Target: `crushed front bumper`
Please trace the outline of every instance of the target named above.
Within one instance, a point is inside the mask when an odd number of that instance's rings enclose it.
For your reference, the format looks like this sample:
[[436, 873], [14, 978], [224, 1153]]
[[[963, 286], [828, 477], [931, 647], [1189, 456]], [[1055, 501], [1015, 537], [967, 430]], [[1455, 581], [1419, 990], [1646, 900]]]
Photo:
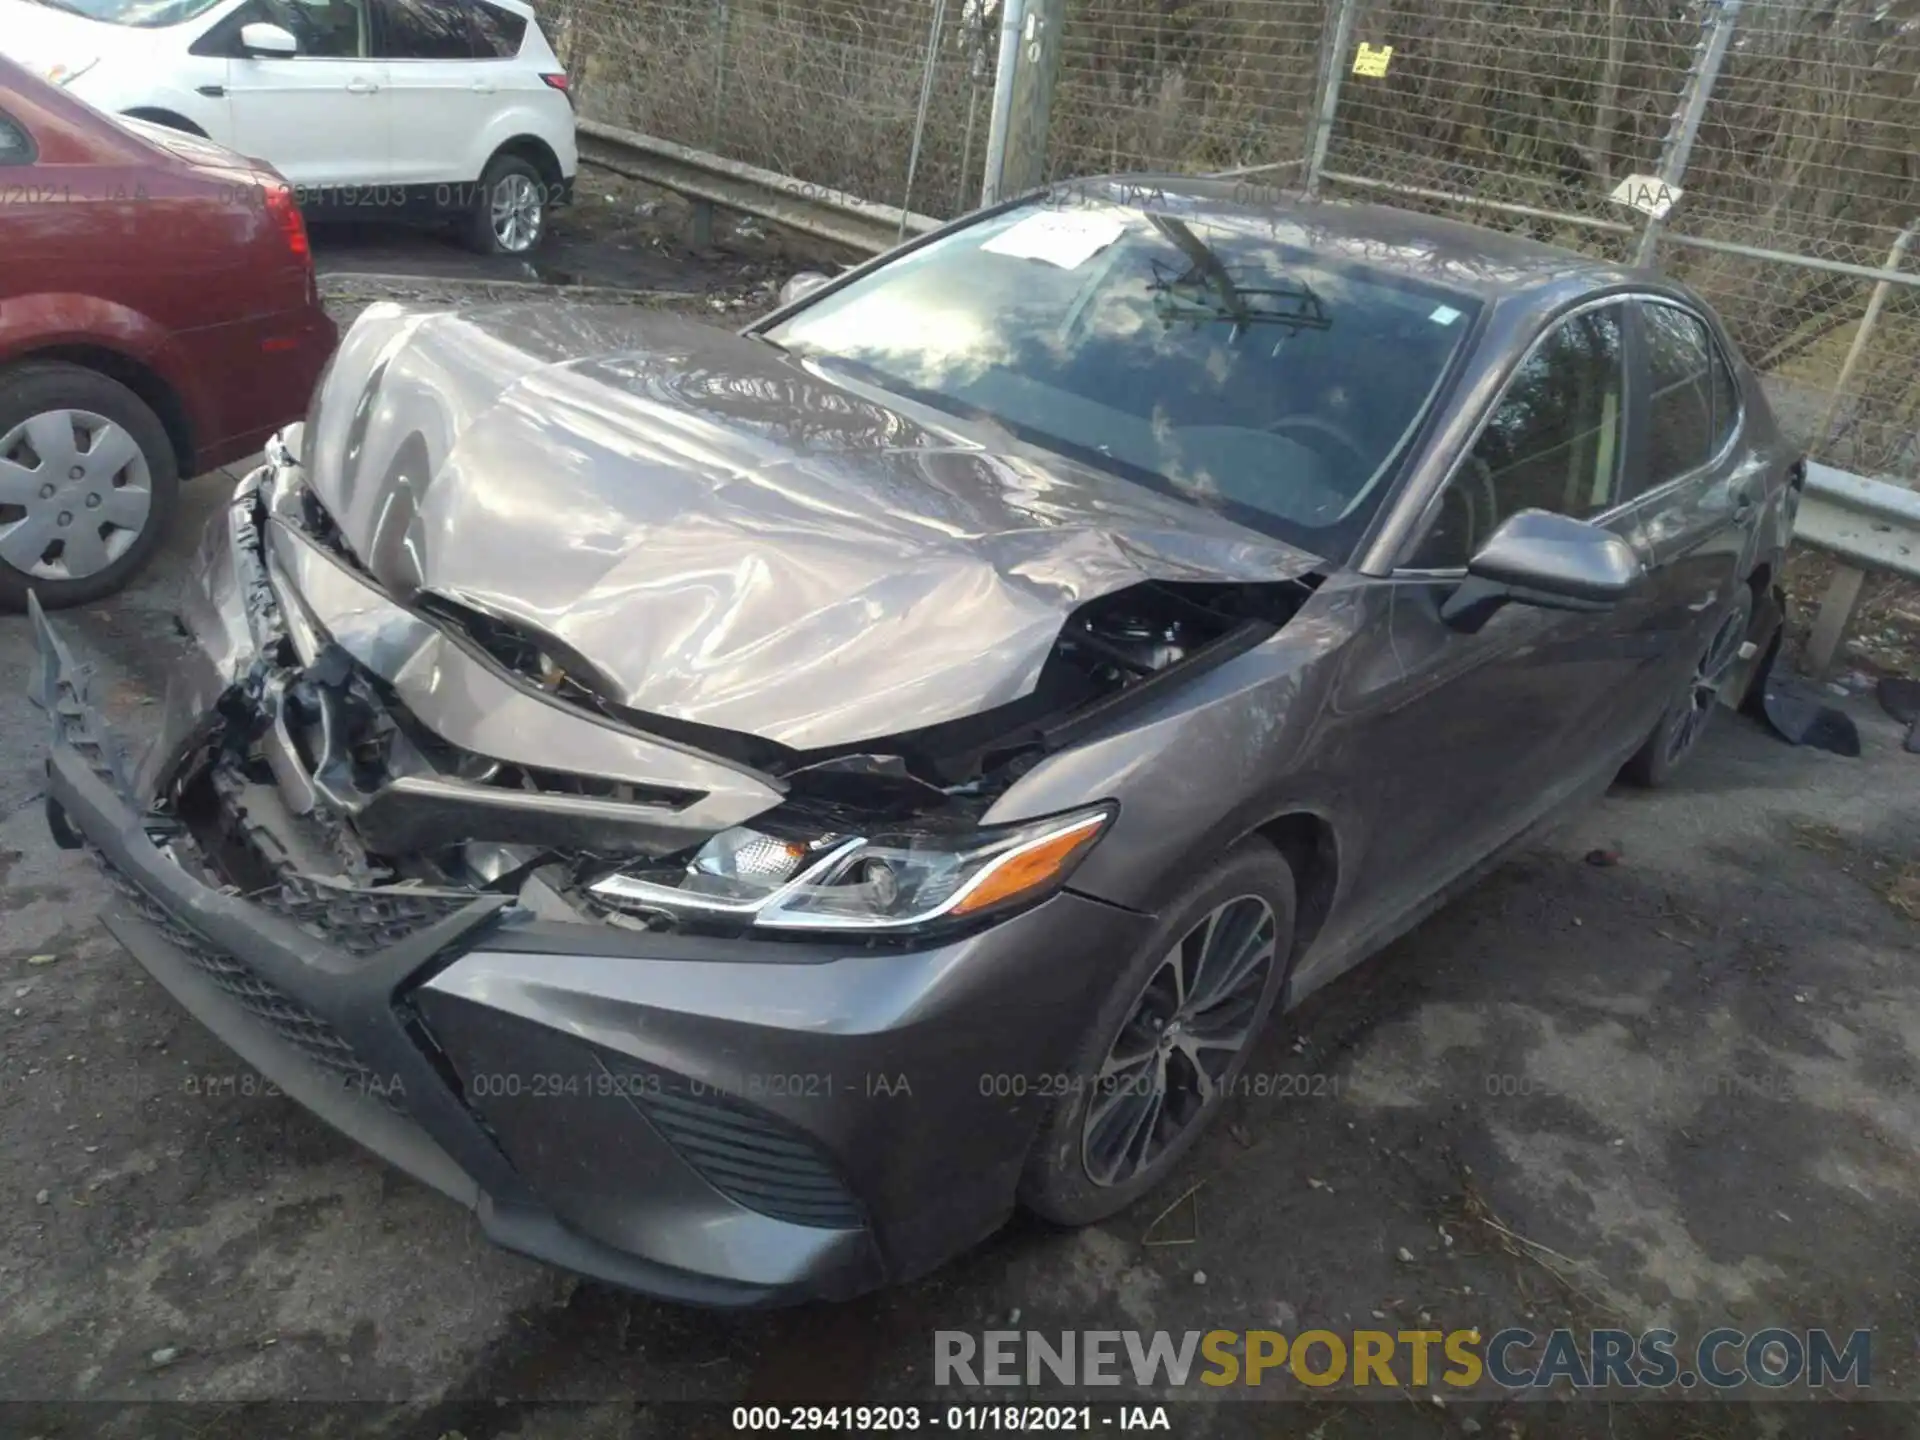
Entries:
[[613, 1283], [688, 1304], [755, 1305], [845, 1296], [924, 1272], [988, 1233], [1006, 1217], [1035, 1127], [1106, 977], [1143, 941], [1147, 918], [1066, 893], [987, 931], [908, 953], [849, 944], [721, 940], [538, 918], [504, 894], [301, 885], [248, 899], [202, 879], [182, 855], [191, 842], [167, 814], [148, 811], [154, 780], [207, 728], [245, 666], [248, 562], [223, 551], [233, 537], [219, 516], [184, 613], [199, 648], [175, 680], [162, 740], [135, 777], [86, 696], [86, 679], [37, 607], [37, 696], [54, 722], [47, 791], [55, 837], [90, 848], [120, 894], [107, 927], [176, 999], [285, 1093], [383, 1158], [474, 1210], [487, 1234], [505, 1247]]

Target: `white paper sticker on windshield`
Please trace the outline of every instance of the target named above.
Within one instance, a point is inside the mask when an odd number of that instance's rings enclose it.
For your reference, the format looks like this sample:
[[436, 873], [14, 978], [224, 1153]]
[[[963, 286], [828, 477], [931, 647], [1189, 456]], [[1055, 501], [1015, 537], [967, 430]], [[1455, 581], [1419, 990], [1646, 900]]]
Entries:
[[1050, 210], [1032, 214], [984, 243], [981, 250], [1013, 257], [1040, 260], [1068, 269], [1076, 268], [1118, 239], [1125, 229], [1125, 218], [1111, 214]]
[[1430, 320], [1434, 323], [1445, 326], [1450, 325], [1460, 318], [1461, 312], [1452, 307], [1442, 304], [1431, 313]]

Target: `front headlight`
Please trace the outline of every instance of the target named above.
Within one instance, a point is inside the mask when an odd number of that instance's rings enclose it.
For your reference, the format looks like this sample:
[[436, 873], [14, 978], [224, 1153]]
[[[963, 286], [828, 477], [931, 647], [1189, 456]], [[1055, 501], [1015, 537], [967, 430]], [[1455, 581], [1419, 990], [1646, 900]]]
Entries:
[[1114, 814], [1111, 806], [1099, 806], [1039, 821], [962, 831], [877, 831], [869, 836], [827, 833], [804, 837], [778, 836], [745, 826], [716, 835], [681, 871], [623, 869], [592, 884], [589, 891], [604, 904], [623, 910], [664, 913], [681, 919], [745, 922], [764, 930], [898, 932], [944, 921], [968, 921], [1032, 904], [1057, 890], [1104, 831]]
[[39, 67], [40, 73], [48, 82], [61, 87], [66, 87], [97, 64], [98, 56], [50, 63]]

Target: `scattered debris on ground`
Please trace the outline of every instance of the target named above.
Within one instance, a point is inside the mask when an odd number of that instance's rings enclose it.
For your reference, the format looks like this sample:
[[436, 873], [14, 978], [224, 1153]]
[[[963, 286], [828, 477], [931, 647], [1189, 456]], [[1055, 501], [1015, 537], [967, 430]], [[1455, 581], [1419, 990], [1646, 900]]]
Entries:
[[1820, 749], [1855, 759], [1862, 753], [1857, 725], [1846, 711], [1831, 703], [1834, 697], [1829, 690], [1803, 677], [1787, 674], [1777, 664], [1767, 674], [1761, 699], [1762, 714], [1774, 732], [1790, 744]]

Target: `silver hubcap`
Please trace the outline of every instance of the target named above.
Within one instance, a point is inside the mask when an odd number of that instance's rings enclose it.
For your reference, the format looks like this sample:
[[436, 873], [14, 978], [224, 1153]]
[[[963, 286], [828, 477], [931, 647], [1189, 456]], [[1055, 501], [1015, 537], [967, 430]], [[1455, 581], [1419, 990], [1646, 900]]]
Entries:
[[1725, 620], [1704, 652], [1689, 682], [1682, 709], [1668, 742], [1668, 760], [1677, 760], [1691, 749], [1705, 729], [1719, 695], [1720, 687], [1737, 658], [1744, 635], [1743, 616], [1737, 611]]
[[1251, 1035], [1261, 999], [1276, 960], [1276, 920], [1270, 905], [1258, 896], [1240, 896], [1214, 909], [1167, 952], [1147, 982], [1102, 1065], [1083, 1124], [1082, 1161], [1089, 1179], [1104, 1187], [1125, 1183], [1162, 1156], [1220, 1093], [1227, 1072]]
[[149, 463], [127, 430], [102, 416], [82, 410], [57, 410], [35, 415], [0, 437], [0, 560], [25, 575], [48, 580], [78, 580], [93, 576], [113, 564], [135, 543], [148, 523], [153, 496]]
[[491, 217], [494, 236], [503, 250], [517, 253], [530, 249], [539, 238], [543, 224], [543, 208], [538, 186], [527, 176], [518, 173], [505, 176], [496, 184], [491, 203]]

